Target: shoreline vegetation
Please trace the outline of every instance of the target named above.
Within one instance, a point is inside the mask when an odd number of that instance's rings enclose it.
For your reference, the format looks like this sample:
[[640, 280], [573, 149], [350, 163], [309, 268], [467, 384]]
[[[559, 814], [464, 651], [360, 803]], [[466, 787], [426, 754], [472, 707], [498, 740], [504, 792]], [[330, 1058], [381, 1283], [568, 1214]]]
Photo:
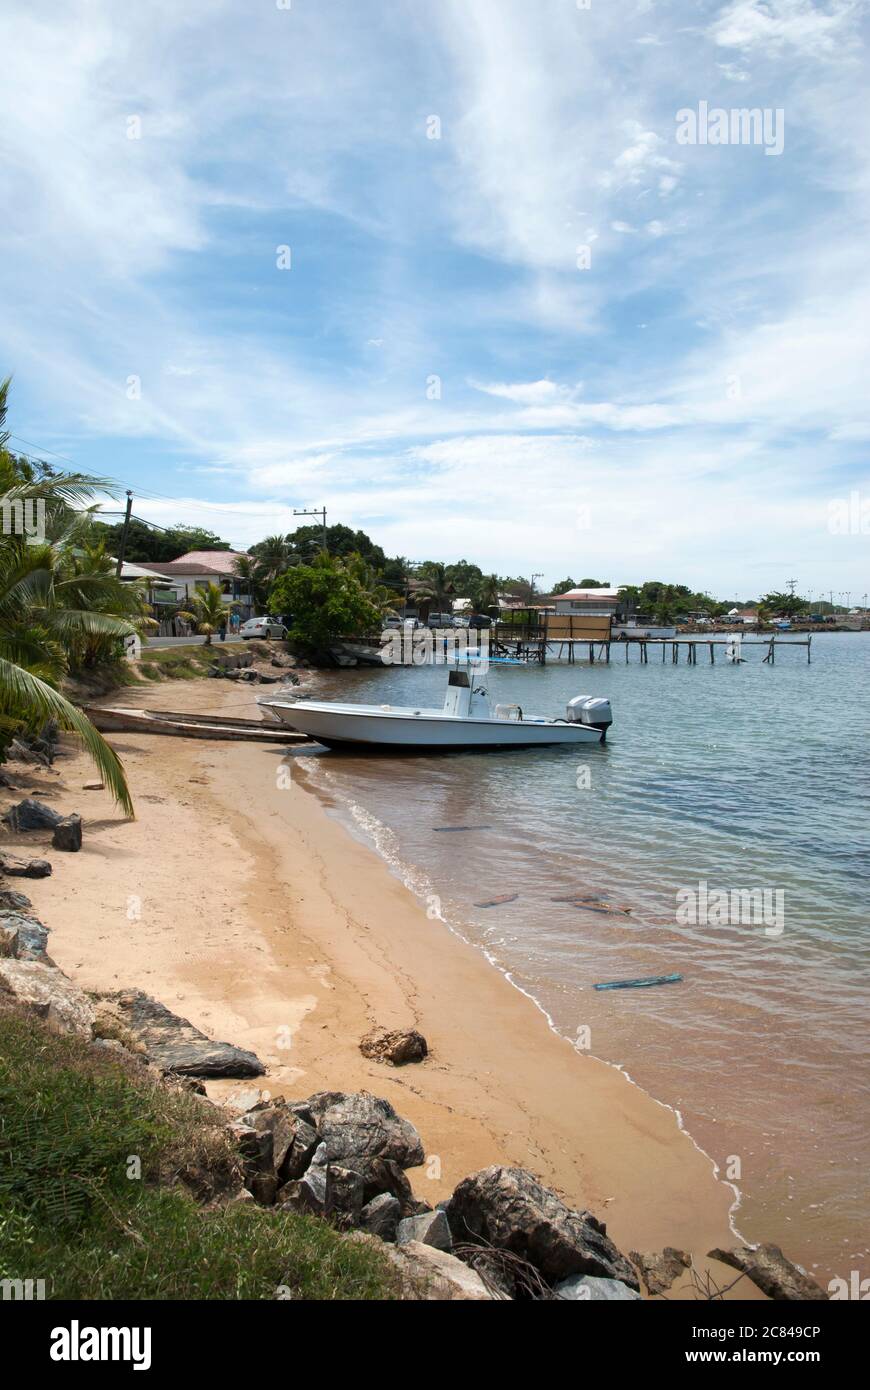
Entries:
[[[423, 908], [374, 855], [339, 826], [298, 774], [281, 789], [275, 749], [209, 746], [132, 734], [117, 739], [137, 801], [138, 820], [124, 820], [92, 781], [84, 754], [64, 740], [56, 766], [12, 760], [2, 807], [33, 799], [61, 814], [84, 813], [81, 851], [55, 854], [45, 830], [4, 829], [2, 894], [7, 955], [0, 962], [0, 1085], [17, 1101], [0, 1136], [0, 1190], [12, 1175], [31, 1172], [0, 1229], [0, 1277], [24, 1278], [39, 1274], [27, 1250], [58, 1272], [54, 1297], [572, 1298], [827, 1298], [772, 1248], [750, 1251], [729, 1224], [733, 1194], [670, 1112], [610, 1067], [555, 1036], [534, 1004]], [[239, 705], [244, 687], [185, 678], [173, 688], [173, 702], [190, 710]], [[20, 1123], [23, 1092], [51, 1095], [72, 1118], [63, 1138]], [[428, 1056], [403, 1066], [390, 1065], [371, 1030], [425, 1037]], [[77, 1104], [101, 1117], [81, 1149]], [[87, 1154], [85, 1208], [67, 1189]], [[55, 870], [33, 881], [23, 875], [30, 855]], [[145, 708], [163, 695], [149, 680], [133, 697]], [[138, 1179], [118, 1170], [132, 1153], [143, 1159]], [[167, 1271], [162, 1285], [141, 1277], [154, 1261]], [[194, 1060], [187, 1080], [173, 1076], [180, 1057]], [[48, 971], [47, 993], [33, 978]]]

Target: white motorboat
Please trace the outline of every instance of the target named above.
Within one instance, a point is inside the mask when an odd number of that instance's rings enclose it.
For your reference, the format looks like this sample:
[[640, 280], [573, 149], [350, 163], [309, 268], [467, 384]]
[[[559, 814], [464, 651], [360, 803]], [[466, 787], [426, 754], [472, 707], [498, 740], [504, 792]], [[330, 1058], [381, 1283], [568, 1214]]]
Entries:
[[450, 670], [444, 708], [283, 700], [263, 697], [257, 702], [286, 725], [328, 746], [357, 746], [421, 750], [482, 749], [604, 742], [612, 717], [609, 700], [598, 697], [578, 696], [569, 702], [565, 717], [553, 718], [527, 714], [517, 704], [497, 704], [491, 709], [486, 691], [474, 683], [473, 673], [466, 670]]

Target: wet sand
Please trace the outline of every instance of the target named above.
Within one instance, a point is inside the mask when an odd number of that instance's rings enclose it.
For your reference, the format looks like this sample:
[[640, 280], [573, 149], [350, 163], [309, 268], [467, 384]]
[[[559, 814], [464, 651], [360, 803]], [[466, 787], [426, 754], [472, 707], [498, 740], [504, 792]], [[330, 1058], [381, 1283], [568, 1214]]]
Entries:
[[[474, 948], [460, 940], [395, 878], [376, 854], [350, 836], [313, 794], [281, 746], [203, 742], [141, 734], [110, 735], [127, 768], [136, 804], [136, 822], [119, 820], [106, 793], [81, 789], [95, 777], [90, 763], [73, 751], [56, 762], [58, 776], [34, 773], [32, 791], [85, 818], [83, 850], [77, 856], [52, 853], [54, 876], [23, 885], [51, 933], [49, 951], [60, 966], [87, 989], [140, 987], [208, 1033], [256, 1051], [269, 1070], [259, 1084], [273, 1093], [299, 1098], [319, 1089], [367, 1089], [388, 1099], [420, 1129], [429, 1160], [410, 1175], [418, 1193], [433, 1203], [447, 1195], [464, 1175], [495, 1162], [526, 1166], [573, 1204], [595, 1212], [623, 1251], [682, 1247], [722, 1286], [732, 1283], [733, 1272], [703, 1259], [709, 1248], [737, 1243], [728, 1216], [735, 1196], [669, 1109], [648, 1096], [616, 1069], [583, 1054], [553, 1032], [543, 1014]], [[255, 715], [255, 692], [240, 685], [194, 680], [126, 691], [117, 703]], [[396, 1069], [362, 1058], [357, 1042], [372, 1025], [419, 1027], [432, 1049], [425, 1064]], [[6, 848], [34, 850], [40, 836], [3, 837]], [[238, 1081], [208, 1083], [215, 1098], [239, 1089]], [[695, 1297], [687, 1278], [675, 1284], [670, 1297]], [[743, 1280], [732, 1297], [762, 1296]]]

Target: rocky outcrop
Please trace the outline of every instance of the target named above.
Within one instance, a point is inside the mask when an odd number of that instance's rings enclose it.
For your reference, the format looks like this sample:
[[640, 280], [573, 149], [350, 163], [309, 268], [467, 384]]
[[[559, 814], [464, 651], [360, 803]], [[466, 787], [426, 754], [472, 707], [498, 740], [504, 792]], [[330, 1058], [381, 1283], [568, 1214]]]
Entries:
[[728, 1250], [716, 1249], [708, 1252], [709, 1257], [741, 1272], [771, 1299], [785, 1301], [827, 1301], [829, 1296], [813, 1279], [786, 1258], [780, 1248], [772, 1244], [761, 1244], [754, 1249], [747, 1246], [735, 1247]]
[[360, 1051], [365, 1057], [399, 1066], [412, 1062], [422, 1061], [428, 1054], [428, 1046], [425, 1038], [416, 1029], [396, 1030], [388, 1030], [375, 1028], [364, 1036], [359, 1045]]
[[556, 1285], [553, 1291], [558, 1299], [570, 1301], [642, 1301], [640, 1294], [620, 1281], [592, 1276], [574, 1276]]
[[639, 1270], [644, 1284], [650, 1295], [664, 1295], [671, 1287], [676, 1279], [692, 1266], [691, 1255], [672, 1247], [665, 1247], [662, 1252], [648, 1253], [630, 1252], [630, 1259]]
[[10, 807], [3, 815], [2, 820], [8, 824], [13, 831], [17, 833], [45, 829], [53, 830], [64, 817], [52, 808], [33, 798], [27, 798]]
[[[402, 1247], [383, 1247], [400, 1277], [405, 1298], [413, 1300], [438, 1301], [492, 1301], [494, 1297], [478, 1274], [453, 1255], [416, 1242], [410, 1242]], [[374, 1238], [362, 1232], [355, 1232], [348, 1239], [367, 1243]]]
[[397, 1237], [398, 1226], [401, 1214], [401, 1203], [390, 1192], [383, 1192], [366, 1204], [361, 1211], [359, 1225], [362, 1230], [387, 1242], [394, 1242]]
[[[362, 1164], [367, 1170], [376, 1159], [395, 1162], [402, 1169], [423, 1163], [425, 1155], [421, 1139], [413, 1124], [399, 1117], [388, 1101], [365, 1092], [347, 1095], [333, 1093], [330, 1103], [317, 1111], [317, 1131], [326, 1148], [328, 1161], [338, 1163], [353, 1161], [355, 1168]], [[308, 1106], [318, 1101], [318, 1097], [313, 1097]]]
[[0, 991], [12, 996], [16, 1001], [46, 1021], [49, 1026], [58, 1031], [91, 1038], [94, 1020], [94, 1009], [88, 996], [54, 966], [35, 960], [0, 959]]
[[16, 942], [16, 950], [7, 953], [23, 960], [36, 960], [47, 961], [47, 951], [48, 929], [36, 918], [29, 914], [18, 912], [0, 911], [0, 930], [5, 929], [15, 932]]
[[78, 852], [82, 845], [82, 817], [75, 812], [58, 821], [54, 828], [52, 839], [52, 846], [59, 850], [67, 852]]
[[145, 1056], [165, 1073], [204, 1077], [249, 1077], [262, 1074], [265, 1068], [255, 1054], [225, 1042], [214, 1042], [187, 1020], [174, 1014], [156, 1000], [139, 990], [127, 990], [98, 996], [98, 1007], [103, 1016], [114, 1017], [124, 1030], [144, 1048]]
[[403, 1219], [398, 1226], [396, 1239], [400, 1246], [413, 1242], [430, 1246], [443, 1251], [450, 1251], [452, 1247], [452, 1236], [447, 1217], [442, 1209]]
[[620, 1281], [638, 1290], [637, 1274], [606, 1235], [606, 1226], [589, 1213], [572, 1211], [561, 1199], [522, 1168], [493, 1166], [470, 1176], [458, 1185], [445, 1210], [455, 1242], [483, 1245], [510, 1252], [531, 1264], [550, 1285], [576, 1274], [588, 1274]]

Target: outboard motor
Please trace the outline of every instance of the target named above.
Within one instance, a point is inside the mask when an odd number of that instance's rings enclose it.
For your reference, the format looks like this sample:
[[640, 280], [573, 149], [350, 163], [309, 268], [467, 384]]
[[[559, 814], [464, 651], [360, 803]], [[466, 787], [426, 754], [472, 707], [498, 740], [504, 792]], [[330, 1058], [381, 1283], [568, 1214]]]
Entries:
[[611, 705], [607, 698], [586, 696], [579, 695], [570, 700], [567, 707], [567, 720], [601, 730], [602, 742], [606, 736], [606, 732], [612, 721]]

